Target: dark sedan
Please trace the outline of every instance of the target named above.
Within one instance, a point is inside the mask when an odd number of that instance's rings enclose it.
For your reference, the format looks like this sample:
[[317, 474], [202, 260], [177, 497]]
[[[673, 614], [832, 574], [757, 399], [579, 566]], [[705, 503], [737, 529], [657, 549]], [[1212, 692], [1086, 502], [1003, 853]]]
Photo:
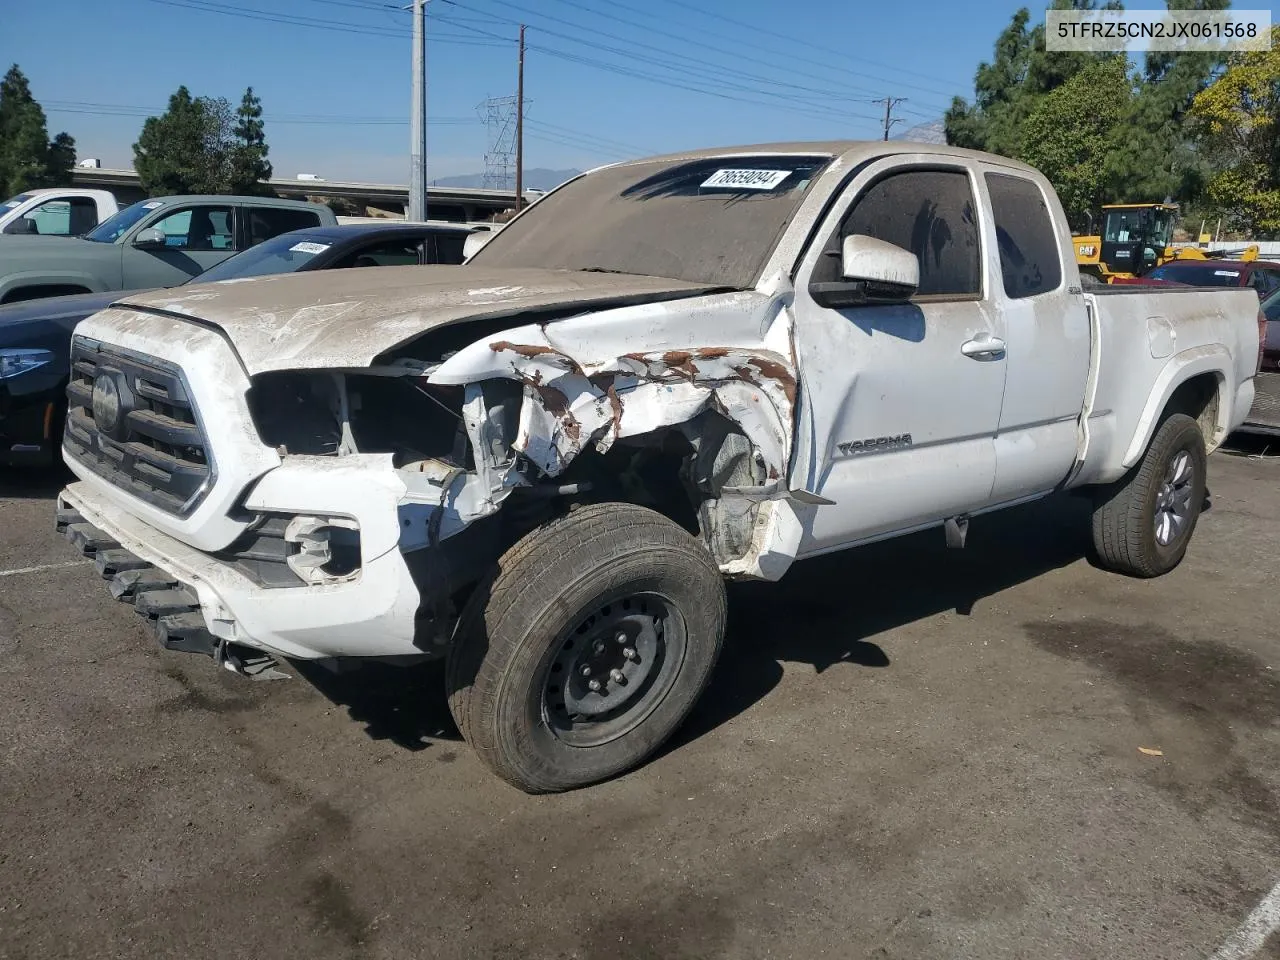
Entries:
[[[72, 330], [82, 319], [109, 306], [124, 294], [114, 291], [27, 301], [0, 307], [0, 466], [47, 464], [55, 459], [65, 406], [69, 348]], [[357, 224], [312, 228], [282, 234], [231, 257], [188, 282], [199, 283], [312, 270], [462, 262], [468, 227], [390, 222], [386, 224]]]

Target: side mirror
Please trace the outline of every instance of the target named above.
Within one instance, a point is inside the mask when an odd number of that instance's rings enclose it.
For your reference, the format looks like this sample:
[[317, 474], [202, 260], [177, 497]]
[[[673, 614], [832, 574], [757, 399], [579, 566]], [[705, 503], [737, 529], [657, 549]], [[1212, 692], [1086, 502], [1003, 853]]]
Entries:
[[888, 242], [862, 235], [851, 235], [844, 238], [841, 251], [841, 279], [833, 282], [815, 282], [810, 284], [809, 293], [819, 305], [836, 309], [866, 304], [906, 303], [915, 293], [919, 284], [919, 262], [914, 254]]
[[154, 249], [166, 247], [167, 242], [166, 235], [160, 229], [153, 227], [141, 229], [132, 242], [134, 247], [142, 249]]
[[32, 218], [27, 216], [22, 216], [5, 226], [3, 233], [11, 235], [37, 235], [39, 231], [36, 221]]
[[491, 231], [477, 231], [469, 234], [464, 238], [463, 257], [463, 263], [467, 261], [493, 238], [495, 233]]

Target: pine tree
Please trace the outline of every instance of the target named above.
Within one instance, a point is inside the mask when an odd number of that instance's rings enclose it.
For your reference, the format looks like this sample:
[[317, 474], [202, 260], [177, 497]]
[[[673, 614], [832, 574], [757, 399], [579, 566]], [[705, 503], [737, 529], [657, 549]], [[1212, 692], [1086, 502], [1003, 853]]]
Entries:
[[273, 169], [267, 158], [268, 153], [261, 101], [254, 93], [252, 87], [247, 87], [236, 115], [236, 121], [233, 132], [234, 142], [230, 152], [230, 188], [234, 193], [251, 194], [270, 193], [266, 181], [272, 177]]
[[62, 185], [69, 182], [71, 168], [75, 162], [75, 140], [65, 133], [59, 133], [53, 142], [49, 142], [44, 111], [31, 94], [28, 80], [15, 63], [0, 81], [0, 196], [4, 197], [37, 187]]
[[135, 167], [143, 187], [149, 194], [156, 196], [189, 193], [226, 193], [228, 161], [224, 129], [230, 113], [224, 102], [203, 98], [193, 98], [186, 86], [181, 86], [170, 98], [166, 112], [161, 116], [148, 118], [134, 147]]

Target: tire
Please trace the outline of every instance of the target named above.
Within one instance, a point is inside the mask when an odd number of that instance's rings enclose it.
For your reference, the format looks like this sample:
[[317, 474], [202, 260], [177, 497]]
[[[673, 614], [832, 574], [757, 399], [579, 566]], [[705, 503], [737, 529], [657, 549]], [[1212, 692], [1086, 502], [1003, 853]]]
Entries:
[[[1166, 574], [1181, 562], [1193, 534], [1205, 498], [1207, 460], [1203, 435], [1196, 421], [1183, 413], [1169, 416], [1156, 431], [1140, 463], [1121, 480], [1102, 489], [1096, 495], [1092, 521], [1094, 546], [1100, 566], [1136, 577], [1149, 578]], [[1179, 507], [1186, 507], [1179, 521], [1176, 516]]]
[[609, 503], [585, 506], [530, 533], [503, 555], [492, 575], [478, 586], [464, 609], [445, 670], [451, 712], [464, 737], [492, 772], [527, 793], [557, 792], [596, 783], [629, 770], [651, 755], [682, 723], [708, 681], [722, 645], [726, 610], [725, 590], [720, 573], [706, 550], [690, 535], [662, 515], [631, 504]]

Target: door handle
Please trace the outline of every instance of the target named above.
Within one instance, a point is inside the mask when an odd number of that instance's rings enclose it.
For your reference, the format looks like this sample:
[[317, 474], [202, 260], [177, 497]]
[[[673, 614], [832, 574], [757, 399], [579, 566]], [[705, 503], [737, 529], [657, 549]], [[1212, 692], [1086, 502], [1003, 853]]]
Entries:
[[961, 347], [961, 351], [964, 356], [981, 361], [989, 361], [1001, 359], [1005, 356], [1006, 348], [1005, 340], [987, 336], [983, 336], [965, 342]]

